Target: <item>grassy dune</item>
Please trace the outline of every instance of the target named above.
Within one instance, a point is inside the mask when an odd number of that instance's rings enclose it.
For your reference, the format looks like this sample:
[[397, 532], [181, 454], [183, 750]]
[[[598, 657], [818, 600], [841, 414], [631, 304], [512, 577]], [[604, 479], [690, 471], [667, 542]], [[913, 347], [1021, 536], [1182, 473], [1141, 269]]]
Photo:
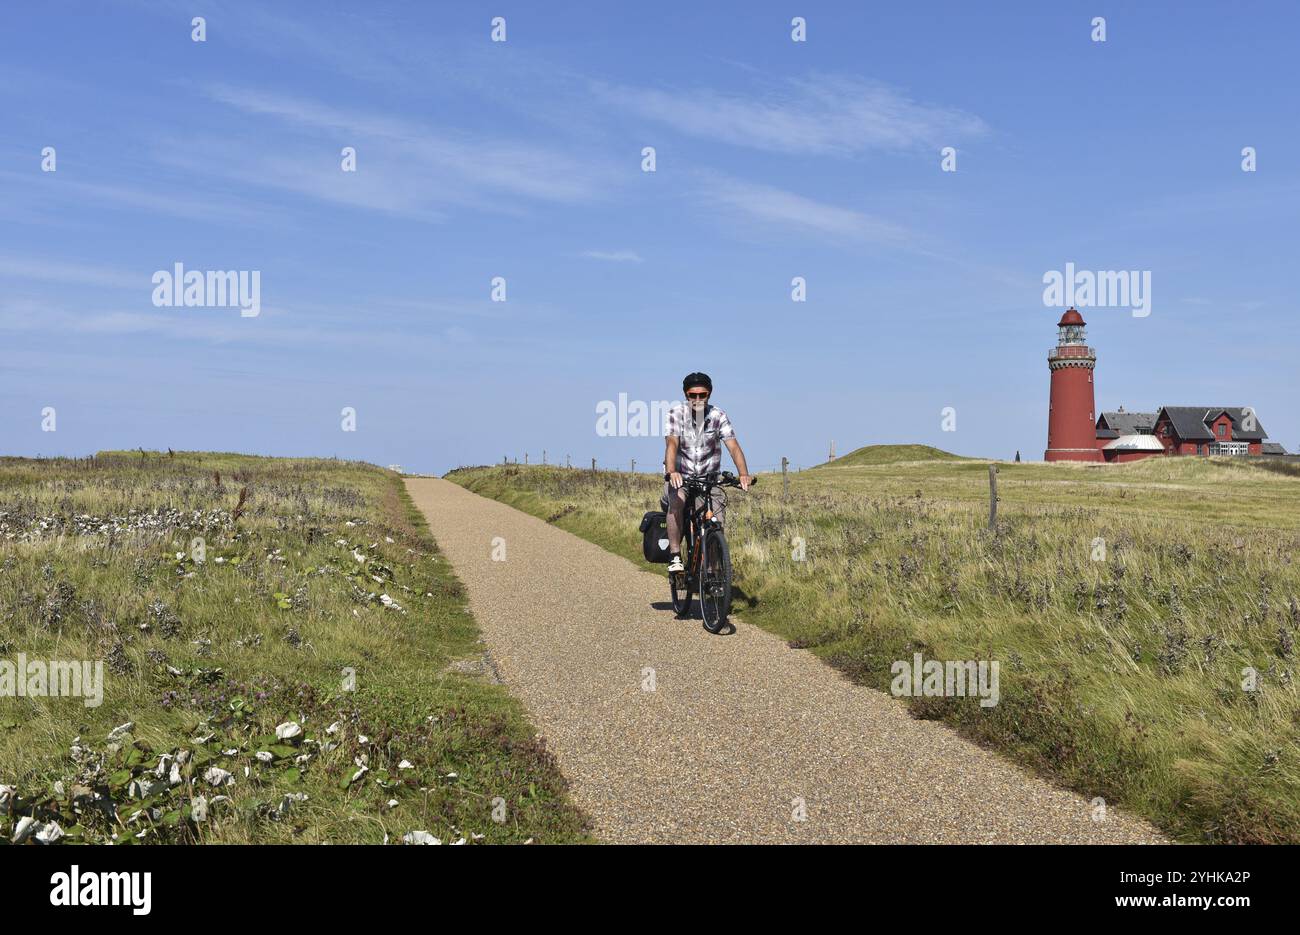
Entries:
[[928, 445], [912, 444], [903, 445], [877, 445], [867, 446], [854, 450], [831, 462], [816, 466], [812, 469], [925, 460], [943, 460], [952, 461], [963, 460], [962, 456], [956, 455]]
[[[892, 460], [877, 456], [871, 464], [840, 463], [791, 475], [789, 501], [782, 499], [780, 475], [765, 477], [751, 495], [730, 494], [728, 524], [744, 625], [760, 625], [811, 651], [858, 682], [888, 691], [891, 663], [921, 652], [927, 659], [1000, 661], [1001, 702], [983, 709], [972, 699], [918, 698], [907, 701], [916, 717], [939, 719], [1062, 784], [1141, 814], [1182, 840], [1192, 842], [1300, 842], [1300, 697], [1294, 679], [1300, 624], [1300, 478], [1291, 467], [1230, 459], [1162, 459], [1123, 465], [999, 464], [1000, 506], [997, 530], [987, 530], [988, 461]], [[662, 483], [655, 477], [509, 465], [456, 471], [449, 478], [475, 491], [501, 499], [640, 562], [637, 523], [642, 510], [654, 508]], [[796, 537], [805, 541], [805, 561], [794, 560]]]
[[394, 474], [368, 465], [335, 461], [266, 459], [217, 454], [106, 453], [89, 460], [0, 460], [0, 660], [103, 660], [105, 692], [98, 708], [69, 697], [0, 697], [0, 805], [0, 840], [9, 841], [25, 815], [63, 831], [65, 842], [395, 842], [418, 830], [450, 843], [585, 840], [583, 818], [568, 802], [562, 778], [512, 698], [489, 676], [462, 591]]

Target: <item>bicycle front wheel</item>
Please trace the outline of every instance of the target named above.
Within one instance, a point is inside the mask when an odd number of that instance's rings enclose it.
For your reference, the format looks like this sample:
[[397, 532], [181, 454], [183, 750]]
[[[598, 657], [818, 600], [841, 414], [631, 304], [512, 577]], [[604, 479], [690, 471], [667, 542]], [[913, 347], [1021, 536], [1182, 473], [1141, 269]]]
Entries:
[[672, 605], [677, 617], [684, 618], [689, 616], [692, 597], [692, 581], [688, 570], [682, 572], [669, 575]]
[[704, 626], [710, 633], [717, 633], [724, 627], [730, 607], [732, 584], [732, 573], [727, 542], [721, 531], [709, 531], [704, 535], [700, 565], [699, 588], [701, 610]]

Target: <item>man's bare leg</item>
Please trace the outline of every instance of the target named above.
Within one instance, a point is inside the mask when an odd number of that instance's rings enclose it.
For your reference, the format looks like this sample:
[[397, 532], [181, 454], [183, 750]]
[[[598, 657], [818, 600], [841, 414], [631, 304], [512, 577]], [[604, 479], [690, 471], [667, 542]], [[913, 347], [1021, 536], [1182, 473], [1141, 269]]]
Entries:
[[682, 533], [685, 520], [685, 494], [684, 489], [670, 490], [667, 514], [667, 525], [670, 554], [676, 555], [680, 553]]

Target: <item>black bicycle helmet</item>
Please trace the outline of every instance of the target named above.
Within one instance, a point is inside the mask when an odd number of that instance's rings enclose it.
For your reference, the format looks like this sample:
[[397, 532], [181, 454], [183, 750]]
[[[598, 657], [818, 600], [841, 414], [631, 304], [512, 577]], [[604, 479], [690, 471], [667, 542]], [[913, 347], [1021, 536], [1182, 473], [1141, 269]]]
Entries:
[[687, 391], [690, 387], [703, 386], [711, 393], [713, 388], [711, 379], [707, 374], [700, 372], [695, 372], [686, 376], [683, 381], [683, 392]]

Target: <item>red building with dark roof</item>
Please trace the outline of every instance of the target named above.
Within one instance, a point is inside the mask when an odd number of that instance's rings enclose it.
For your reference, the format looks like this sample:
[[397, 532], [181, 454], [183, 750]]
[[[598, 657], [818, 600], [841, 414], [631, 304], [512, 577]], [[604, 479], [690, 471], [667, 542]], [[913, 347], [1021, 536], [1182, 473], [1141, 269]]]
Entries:
[[1239, 455], [1286, 454], [1281, 446], [1265, 443], [1266, 433], [1250, 407], [1199, 407], [1163, 407], [1155, 413], [1134, 413], [1121, 410], [1101, 413], [1096, 426], [1097, 442], [1107, 460], [1124, 461], [1156, 454], [1187, 455]]
[[1168, 454], [1231, 455], [1260, 455], [1266, 434], [1253, 411], [1247, 407], [1163, 407], [1157, 415], [1154, 433]]

